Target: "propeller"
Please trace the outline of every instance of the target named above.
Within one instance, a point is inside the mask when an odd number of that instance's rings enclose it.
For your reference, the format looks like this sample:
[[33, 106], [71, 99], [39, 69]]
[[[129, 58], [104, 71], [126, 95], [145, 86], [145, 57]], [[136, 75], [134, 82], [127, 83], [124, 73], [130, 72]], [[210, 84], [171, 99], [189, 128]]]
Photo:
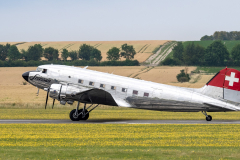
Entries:
[[52, 109], [53, 109], [55, 101], [55, 99], [53, 99]]
[[49, 89], [47, 91], [47, 95], [46, 99], [45, 108], [46, 110], [47, 103], [48, 101]]

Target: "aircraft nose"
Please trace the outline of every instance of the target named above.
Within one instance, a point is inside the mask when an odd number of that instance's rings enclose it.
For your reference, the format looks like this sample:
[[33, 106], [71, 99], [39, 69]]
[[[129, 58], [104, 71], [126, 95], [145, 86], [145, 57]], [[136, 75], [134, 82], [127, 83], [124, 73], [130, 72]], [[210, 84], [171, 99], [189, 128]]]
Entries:
[[28, 81], [29, 73], [31, 72], [26, 72], [22, 74], [22, 77], [27, 81]]

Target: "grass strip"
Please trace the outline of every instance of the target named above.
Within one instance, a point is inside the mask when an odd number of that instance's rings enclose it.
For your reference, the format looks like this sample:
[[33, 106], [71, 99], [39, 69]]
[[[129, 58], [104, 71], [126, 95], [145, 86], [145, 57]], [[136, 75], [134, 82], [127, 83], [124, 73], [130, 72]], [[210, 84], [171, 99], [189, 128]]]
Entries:
[[[156, 111], [136, 109], [125, 108], [115, 107], [111, 108], [103, 109], [105, 108], [98, 108], [90, 113], [89, 119], [96, 120], [152, 120], [205, 120], [205, 116], [200, 112], [172, 112]], [[74, 108], [60, 108], [50, 109], [50, 105], [49, 108], [45, 110], [44, 108], [40, 109], [0, 109], [0, 119], [69, 119], [69, 113]], [[213, 120], [240, 120], [240, 112], [213, 112], [207, 113], [213, 117]]]
[[240, 125], [198, 125], [200, 124], [189, 125], [140, 124], [0, 124], [0, 159], [86, 159], [118, 159], [122, 158], [127, 159], [209, 159], [240, 159], [240, 131]]

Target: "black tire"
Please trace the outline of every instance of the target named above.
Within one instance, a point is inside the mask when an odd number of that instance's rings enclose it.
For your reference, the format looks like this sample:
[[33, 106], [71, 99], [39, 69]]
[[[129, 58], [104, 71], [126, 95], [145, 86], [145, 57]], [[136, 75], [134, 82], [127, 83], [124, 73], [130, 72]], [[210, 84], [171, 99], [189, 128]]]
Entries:
[[207, 119], [205, 120], [210, 121], [212, 120], [212, 116], [208, 115], [209, 116], [205, 118]]
[[[72, 121], [77, 121], [81, 120], [81, 115], [77, 117], [75, 115], [76, 109], [74, 109], [70, 112], [69, 116]], [[78, 113], [80, 113], [79, 110]]]
[[[89, 112], [88, 114], [87, 112], [89, 111], [85, 110], [85, 114], [86, 112], [87, 113], [83, 118], [82, 114], [81, 116], [80, 114], [81, 120], [87, 120], [89, 117]], [[84, 110], [82, 109], [80, 109], [79, 112], [80, 113]]]

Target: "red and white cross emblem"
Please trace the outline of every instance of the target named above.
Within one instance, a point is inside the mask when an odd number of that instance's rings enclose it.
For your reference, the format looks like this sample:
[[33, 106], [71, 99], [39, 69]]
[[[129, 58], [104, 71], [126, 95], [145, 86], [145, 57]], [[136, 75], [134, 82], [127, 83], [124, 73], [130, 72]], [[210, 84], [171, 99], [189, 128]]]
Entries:
[[229, 86], [233, 86], [234, 82], [239, 82], [239, 78], [235, 78], [235, 72], [231, 72], [230, 78], [228, 75], [227, 77], [226, 75], [225, 80], [229, 81]]

